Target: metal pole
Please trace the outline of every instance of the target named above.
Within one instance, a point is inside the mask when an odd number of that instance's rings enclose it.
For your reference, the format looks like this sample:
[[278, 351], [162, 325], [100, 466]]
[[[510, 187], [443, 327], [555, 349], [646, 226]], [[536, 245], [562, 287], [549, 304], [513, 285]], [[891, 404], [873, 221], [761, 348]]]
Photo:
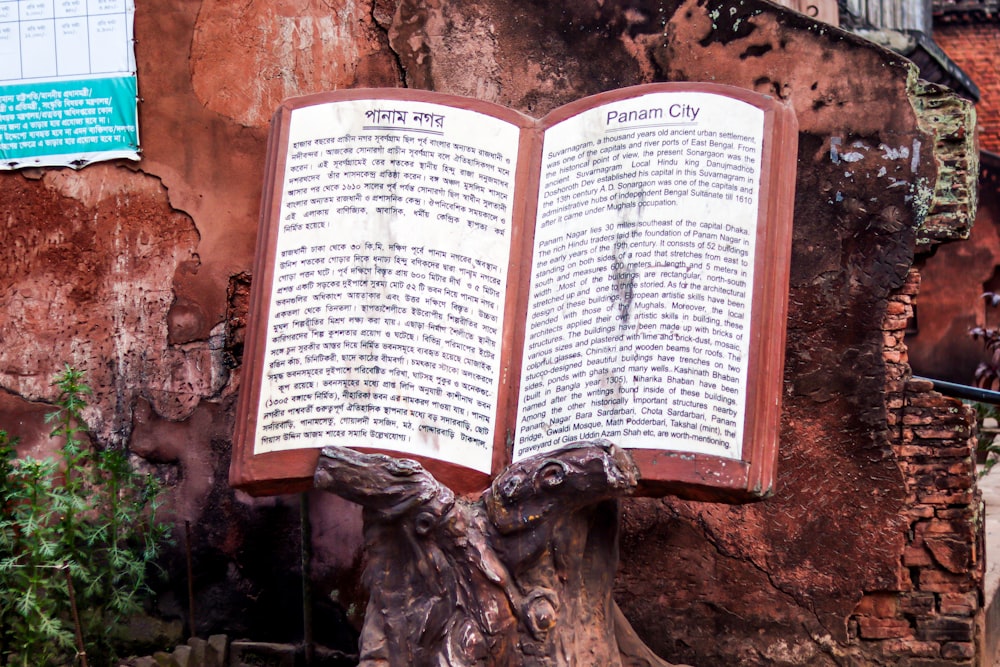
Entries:
[[311, 568], [311, 527], [309, 514], [308, 497], [306, 493], [300, 493], [300, 520], [301, 528], [300, 533], [301, 545], [300, 549], [303, 605], [303, 636], [305, 664], [309, 667], [313, 664], [314, 651], [312, 594], [310, 578]]
[[185, 537], [187, 577], [189, 616], [189, 637], [196, 637], [196, 624], [195, 605], [193, 575], [192, 550], [190, 521], [185, 520]]

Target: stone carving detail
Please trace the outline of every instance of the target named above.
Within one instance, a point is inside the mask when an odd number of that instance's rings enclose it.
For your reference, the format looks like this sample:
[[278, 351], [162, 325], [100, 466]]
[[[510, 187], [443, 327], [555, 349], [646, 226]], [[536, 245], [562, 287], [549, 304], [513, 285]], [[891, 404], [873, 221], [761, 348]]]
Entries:
[[370, 593], [360, 646], [362, 667], [461, 666], [541, 666], [662, 667], [670, 664], [655, 656], [638, 638], [610, 595], [618, 558], [619, 498], [635, 488], [638, 473], [627, 453], [604, 442], [580, 443], [553, 454], [540, 455], [509, 466], [476, 501], [459, 498], [414, 461], [338, 448], [323, 449], [315, 476], [316, 486], [363, 505], [366, 556], [365, 581]]

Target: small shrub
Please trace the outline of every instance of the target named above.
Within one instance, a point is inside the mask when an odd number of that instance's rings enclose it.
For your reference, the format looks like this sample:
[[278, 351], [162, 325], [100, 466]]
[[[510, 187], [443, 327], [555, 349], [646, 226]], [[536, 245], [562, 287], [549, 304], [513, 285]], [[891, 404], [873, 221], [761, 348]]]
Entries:
[[90, 666], [110, 665], [116, 657], [112, 640], [113, 629], [126, 617], [142, 610], [142, 601], [150, 591], [147, 580], [162, 544], [169, 538], [167, 525], [157, 518], [159, 486], [153, 477], [135, 474], [123, 452], [91, 448], [82, 417], [90, 389], [84, 382], [83, 373], [67, 366], [53, 384], [59, 389], [58, 409], [46, 417], [54, 426], [51, 436], [61, 441], [60, 457], [43, 459], [17, 458], [15, 438], [0, 430], [0, 665], [40, 667], [76, 664], [82, 649]]
[[[974, 386], [995, 391], [1000, 390], [1000, 329], [984, 325], [973, 327], [969, 330], [969, 335], [975, 340], [981, 340], [989, 358], [978, 365], [974, 373]], [[985, 292], [982, 296], [985, 302], [988, 314], [990, 308], [996, 308], [1000, 303], [1000, 294], [992, 292]]]
[[981, 476], [987, 474], [997, 462], [1000, 455], [1000, 444], [994, 442], [1000, 432], [1000, 408], [995, 405], [977, 402], [972, 404], [976, 411], [977, 428], [977, 460], [982, 462]]

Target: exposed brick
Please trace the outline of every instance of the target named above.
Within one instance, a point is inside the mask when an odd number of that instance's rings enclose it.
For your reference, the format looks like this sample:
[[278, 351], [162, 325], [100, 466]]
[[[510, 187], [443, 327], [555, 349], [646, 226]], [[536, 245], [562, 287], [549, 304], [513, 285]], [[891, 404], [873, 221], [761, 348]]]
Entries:
[[899, 595], [895, 592], [879, 592], [864, 595], [856, 607], [854, 613], [860, 616], [864, 616], [886, 618], [893, 618], [899, 615], [900, 610]]
[[906, 404], [909, 410], [937, 414], [943, 419], [949, 420], [962, 419], [966, 421], [976, 421], [965, 418], [968, 412], [960, 401], [937, 394], [932, 394], [922, 397], [908, 392]]
[[912, 312], [912, 308], [905, 302], [898, 300], [891, 300], [887, 303], [886, 310], [887, 316], [895, 316], [902, 315], [909, 316]]
[[979, 610], [978, 595], [976, 592], [967, 592], [965, 593], [943, 594], [940, 598], [939, 610], [942, 614], [958, 616], [972, 616]]
[[950, 538], [927, 537], [925, 541], [925, 546], [930, 552], [937, 563], [950, 572], [955, 573], [964, 573], [969, 572], [971, 567], [972, 545], [967, 541]]
[[941, 593], [956, 593], [967, 592], [973, 589], [975, 584], [967, 574], [957, 574], [935, 570], [924, 569], [920, 571], [918, 583], [920, 590]]
[[940, 652], [940, 644], [936, 642], [924, 642], [911, 639], [888, 639], [883, 644], [883, 650], [885, 654], [891, 655], [908, 656], [928, 658], [935, 658], [939, 656]]
[[923, 616], [933, 614], [936, 608], [937, 597], [934, 593], [924, 592], [913, 592], [908, 594], [900, 596], [899, 604], [902, 612], [907, 614]]
[[942, 645], [941, 650], [941, 658], [952, 659], [971, 660], [975, 655], [975, 646], [971, 643], [966, 643], [950, 642]]
[[[899, 316], [893, 317], [884, 317], [882, 326], [885, 331], [890, 331], [903, 332], [906, 327], [908, 318], [907, 314], [904, 312], [899, 314]], [[905, 312], [905, 306], [900, 305]]]
[[[942, 459], [925, 462], [910, 460], [901, 462], [901, 467], [906, 474], [915, 478], [922, 477], [938, 478], [949, 477], [960, 479], [965, 483], [974, 479], [974, 465], [970, 457], [965, 457], [961, 459]], [[957, 488], [969, 488], [968, 484]]]
[[921, 522], [914, 527], [916, 532], [920, 534], [941, 536], [942, 535], [956, 535], [971, 536], [971, 528], [967, 522], [953, 520], [949, 520], [931, 519], [933, 520]]
[[906, 327], [908, 318], [904, 313], [900, 316], [896, 317], [888, 317], [884, 318], [882, 326], [884, 331], [889, 332], [897, 332], [900, 338], [901, 337]]
[[915, 395], [911, 400], [911, 404], [918, 405], [939, 405], [940, 397], [930, 393], [934, 390], [932, 381], [921, 379], [910, 379], [907, 383], [906, 390]]
[[908, 444], [897, 447], [896, 452], [898, 457], [907, 458], [917, 456], [934, 456], [934, 449], [921, 444]]
[[925, 491], [920, 491], [915, 495], [921, 503], [941, 505], [945, 505], [972, 504], [974, 496], [970, 490], [960, 490], [944, 492], [935, 490], [927, 490]]
[[935, 471], [920, 475], [913, 478], [914, 483], [925, 489], [944, 490], [962, 490], [971, 488], [975, 482], [970, 475], [950, 475], [944, 471]]
[[903, 417], [903, 423], [907, 425], [926, 425], [935, 423], [936, 419], [936, 415], [932, 413], [922, 412], [911, 412], [906, 413]]
[[963, 71], [969, 74], [980, 89], [982, 102], [976, 105], [978, 122], [982, 128], [978, 138], [982, 149], [996, 152], [1000, 151], [1000, 81], [996, 74], [996, 65], [995, 54], [1000, 52], [1000, 36], [997, 32], [995, 23], [980, 24], [935, 26], [934, 35], [935, 40]]
[[974, 619], [965, 617], [938, 616], [916, 620], [916, 635], [918, 639], [926, 641], [951, 642], [972, 642], [974, 634]]
[[886, 372], [886, 378], [885, 389], [886, 393], [903, 393], [905, 385], [905, 377], [909, 372], [909, 367], [898, 364], [887, 364], [885, 368]]
[[906, 508], [903, 513], [907, 517], [912, 521], [910, 522], [920, 519], [930, 519], [937, 516], [937, 510], [931, 505], [917, 504]]
[[973, 523], [976, 519], [978, 515], [977, 508], [970, 506], [963, 507], [954, 507], [938, 508], [935, 512], [935, 516], [940, 519], [952, 521], [957, 520], [963, 521], [969, 523]]
[[914, 428], [914, 434], [921, 439], [927, 440], [928, 439], [950, 440], [958, 437], [967, 437], [970, 431], [967, 426], [956, 426], [949, 428], [943, 428], [936, 426], [930, 426], [926, 427], [918, 427]]
[[933, 565], [934, 561], [930, 552], [921, 546], [911, 546], [904, 548], [903, 559], [904, 564], [908, 567], [929, 567]]
[[946, 469], [949, 474], [974, 480], [976, 475], [976, 470], [975, 463], [971, 456], [948, 464]]
[[921, 277], [918, 270], [911, 268], [904, 283], [897, 294], [897, 298], [903, 300], [901, 297], [917, 295], [921, 281]]
[[918, 441], [916, 444], [899, 447], [898, 454], [904, 458], [912, 458], [918, 463], [930, 463], [937, 460], [958, 459], [966, 459], [972, 457], [972, 448], [967, 445], [955, 445], [954, 443], [930, 444]]
[[934, 424], [942, 427], [947, 426], [953, 437], [944, 438], [946, 445], [964, 444], [968, 442], [974, 425], [974, 420], [970, 421], [964, 413], [942, 412], [941, 410], [927, 411], [922, 410], [918, 411], [903, 409], [908, 416], [920, 417], [930, 414], [934, 419]]
[[862, 638], [871, 639], [905, 638], [914, 636], [914, 631], [909, 622], [904, 619], [883, 618], [859, 616], [858, 621], [859, 633]]

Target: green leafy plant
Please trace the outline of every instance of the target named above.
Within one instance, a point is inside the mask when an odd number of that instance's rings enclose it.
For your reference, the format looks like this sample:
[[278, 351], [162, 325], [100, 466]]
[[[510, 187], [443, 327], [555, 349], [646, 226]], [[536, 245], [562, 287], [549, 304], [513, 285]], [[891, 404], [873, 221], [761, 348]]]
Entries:
[[[1000, 328], [983, 325], [970, 328], [968, 333], [975, 340], [981, 341], [989, 358], [978, 365], [974, 373], [974, 384], [978, 387], [993, 390], [1000, 390]], [[989, 314], [989, 308], [996, 308], [1000, 303], [1000, 294], [992, 292], [984, 292], [982, 295]]]
[[136, 474], [123, 452], [91, 447], [82, 415], [90, 389], [84, 382], [83, 373], [68, 366], [55, 379], [58, 409], [46, 417], [53, 426], [51, 436], [61, 443], [59, 457], [42, 459], [16, 456], [17, 439], [0, 430], [0, 665], [41, 667], [76, 664], [110, 665], [115, 657], [113, 631], [126, 617], [141, 611], [144, 598], [151, 592], [147, 583], [161, 546], [169, 537], [167, 525], [157, 517], [159, 486], [153, 477]]
[[[1000, 328], [984, 325], [970, 328], [968, 333], [974, 340], [981, 341], [988, 356], [986, 360], [980, 362], [975, 370], [973, 382], [976, 387], [993, 391], [1000, 390]], [[987, 403], [977, 402], [973, 404], [977, 413], [977, 460], [982, 463], [981, 475], [988, 473], [1000, 457], [1000, 444], [995, 444], [994, 440], [998, 434], [997, 423], [1000, 418], [1000, 410], [997, 406]], [[984, 292], [982, 296], [986, 307], [986, 320], [988, 323], [990, 310], [1000, 306], [1000, 294], [993, 292]]]
[[1000, 432], [1000, 409], [995, 405], [984, 403], [976, 402], [972, 404], [976, 411], [977, 429], [977, 460], [982, 463], [981, 475], [987, 474], [1000, 458], [1000, 443], [995, 442]]

